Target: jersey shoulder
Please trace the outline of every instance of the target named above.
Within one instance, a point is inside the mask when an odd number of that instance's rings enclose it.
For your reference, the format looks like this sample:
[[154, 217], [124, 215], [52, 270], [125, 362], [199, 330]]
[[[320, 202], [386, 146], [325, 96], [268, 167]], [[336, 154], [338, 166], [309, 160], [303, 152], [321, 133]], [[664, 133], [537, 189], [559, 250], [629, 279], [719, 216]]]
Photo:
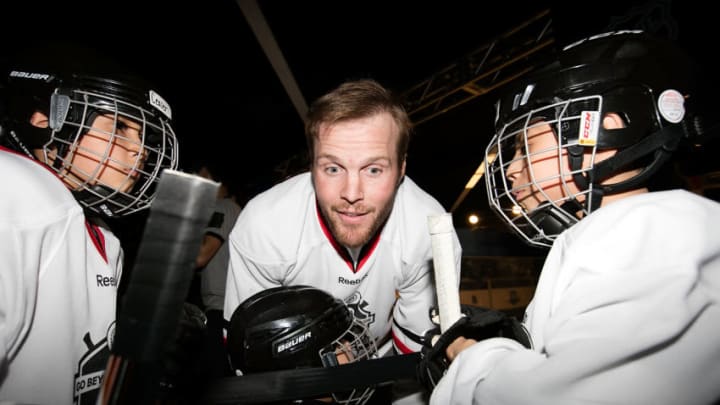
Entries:
[[402, 205], [403, 209], [420, 211], [430, 214], [447, 212], [444, 208], [437, 199], [418, 185], [412, 179], [407, 176], [406, 175], [398, 190], [396, 204]]
[[12, 175], [3, 176], [3, 187], [6, 191], [0, 199], [0, 212], [8, 221], [21, 223], [29, 225], [43, 221], [43, 218], [57, 217], [59, 215], [64, 215], [70, 210], [81, 210], [81, 208], [69, 190], [55, 174], [38, 162], [9, 150], [0, 148], [0, 173], [12, 173]]
[[307, 237], [306, 227], [317, 225], [315, 195], [309, 173], [304, 173], [290, 178], [253, 197], [242, 209], [230, 236], [235, 246], [248, 252], [279, 254], [283, 256], [289, 255], [296, 250], [301, 238]]
[[446, 213], [444, 207], [431, 195], [419, 187], [416, 183], [406, 176], [398, 190], [394, 206], [383, 236], [399, 247], [403, 253], [404, 260], [411, 260], [411, 258], [420, 258], [424, 260], [430, 253], [430, 238], [428, 226], [428, 217]]
[[262, 224], [281, 222], [288, 226], [292, 226], [292, 224], [297, 222], [298, 214], [306, 211], [309, 204], [314, 206], [315, 196], [310, 175], [310, 173], [303, 173], [279, 183], [250, 199], [243, 209], [241, 215], [244, 221], [248, 221], [252, 223], [262, 222]]
[[[712, 246], [720, 236], [720, 203], [684, 190], [672, 190], [646, 193], [625, 198], [602, 207], [562, 234], [560, 240], [565, 244], [574, 246], [572, 251], [589, 258], [594, 256], [607, 260], [613, 257], [640, 257], [644, 256], [656, 258], [662, 256], [678, 258], [686, 258], [703, 249], [717, 249]], [[613, 255], [608, 256], [607, 251], [614, 251]]]

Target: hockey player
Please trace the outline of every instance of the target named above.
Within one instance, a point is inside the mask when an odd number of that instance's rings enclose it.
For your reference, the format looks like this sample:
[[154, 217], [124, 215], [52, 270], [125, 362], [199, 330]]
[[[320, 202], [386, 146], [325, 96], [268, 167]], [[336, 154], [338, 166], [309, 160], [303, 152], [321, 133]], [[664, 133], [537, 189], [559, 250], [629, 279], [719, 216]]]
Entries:
[[[280, 286], [307, 285], [319, 288], [345, 301], [353, 310], [357, 318], [367, 321], [372, 336], [380, 346], [391, 339], [399, 353], [415, 352], [421, 348], [423, 334], [435, 326], [430, 320], [429, 311], [436, 301], [433, 280], [431, 241], [427, 226], [428, 216], [446, 212], [436, 200], [405, 175], [406, 159], [411, 127], [406, 111], [392, 93], [371, 79], [346, 82], [314, 102], [309, 110], [306, 122], [306, 136], [309, 148], [310, 171], [287, 179], [249, 201], [240, 215], [229, 239], [230, 257], [224, 314], [228, 320], [240, 303], [261, 290]], [[454, 251], [459, 281], [461, 250], [457, 236], [453, 233]]]
[[160, 95], [139, 79], [125, 76], [95, 75], [91, 71], [63, 70], [47, 55], [39, 55], [38, 63], [16, 64], [10, 70], [4, 87], [1, 120], [0, 170], [4, 190], [0, 199], [0, 356], [0, 402], [43, 404], [95, 404], [112, 344], [116, 313], [117, 289], [122, 269], [123, 256], [119, 241], [110, 230], [92, 220], [101, 217], [121, 217], [147, 208], [153, 200], [155, 185], [161, 170], [177, 168], [177, 145], [171, 122], [171, 108]]
[[720, 398], [720, 340], [713, 338], [720, 334], [720, 203], [683, 190], [650, 190], [651, 178], [669, 158], [683, 138], [695, 136], [702, 128], [692, 107], [698, 96], [690, 81], [696, 76], [686, 55], [674, 45], [635, 31], [600, 34], [566, 47], [552, 64], [510, 89], [499, 101], [495, 135], [486, 151], [486, 180], [490, 203], [514, 230], [533, 245], [551, 246], [533, 298], [526, 311], [524, 324], [532, 340], [532, 349], [504, 336], [481, 340], [469, 321], [460, 320], [443, 335], [461, 337], [442, 340], [427, 352], [424, 363], [433, 367], [445, 356], [452, 362], [431, 395], [432, 404], [592, 404], [715, 404]]

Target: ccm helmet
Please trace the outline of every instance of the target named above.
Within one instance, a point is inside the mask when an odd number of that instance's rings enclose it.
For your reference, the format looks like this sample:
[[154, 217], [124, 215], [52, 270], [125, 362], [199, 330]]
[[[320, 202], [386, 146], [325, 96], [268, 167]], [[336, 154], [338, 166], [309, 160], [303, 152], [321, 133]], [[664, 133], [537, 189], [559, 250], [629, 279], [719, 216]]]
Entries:
[[[275, 370], [315, 367], [327, 367], [372, 358], [377, 352], [375, 341], [370, 337], [367, 324], [355, 318], [351, 309], [341, 300], [317, 288], [300, 285], [267, 289], [258, 293], [244, 301], [233, 313], [227, 333], [228, 349], [232, 366], [245, 374]], [[334, 400], [339, 404], [364, 404], [374, 392], [374, 387], [357, 388], [351, 392], [333, 393]]]
[[[35, 159], [34, 151], [41, 150], [51, 169], [61, 177], [86, 209], [110, 217], [122, 216], [147, 208], [153, 200], [159, 175], [163, 169], [176, 169], [178, 164], [176, 136], [171, 126], [172, 113], [169, 104], [148, 84], [136, 77], [128, 75], [106, 75], [84, 74], [21, 64], [10, 69], [7, 75], [3, 115], [0, 125], [5, 144]], [[112, 158], [111, 153], [119, 142], [138, 151], [130, 164]], [[90, 131], [107, 139], [103, 151], [91, 150], [81, 146], [82, 139]], [[123, 174], [120, 187], [100, 181], [100, 173], [105, 165], [113, 165], [115, 171]], [[34, 112], [44, 113], [48, 118], [48, 128], [38, 128], [29, 123]], [[80, 156], [95, 163], [93, 170], [84, 169], [74, 162]], [[122, 135], [129, 122], [138, 129], [138, 139]], [[105, 120], [105, 129], [92, 127], [101, 115]]]
[[[505, 221], [532, 245], [549, 247], [559, 234], [599, 207], [603, 197], [645, 186], [676, 149], [693, 118], [686, 99], [692, 91], [693, 65], [688, 56], [670, 42], [651, 37], [640, 31], [620, 31], [605, 33], [584, 39], [564, 48], [550, 64], [509, 89], [496, 104], [496, 132], [485, 152], [486, 185], [490, 204]], [[552, 151], [559, 161], [568, 160], [568, 165], [560, 164], [559, 173], [549, 178], [541, 178], [534, 173], [532, 163], [536, 157], [528, 154], [528, 129], [536, 125], [550, 125], [558, 144]], [[543, 203], [529, 211], [516, 198], [515, 191], [530, 187], [542, 196]], [[508, 167], [516, 161], [528, 169], [530, 180], [529, 184], [512, 184], [508, 178]], [[600, 123], [608, 113], [615, 113], [623, 120], [624, 128], [604, 129]], [[545, 182], [559, 184], [563, 191], [561, 198], [552, 199], [539, 185]], [[637, 174], [625, 180], [608, 184], [606, 180], [617, 174], [636, 169]], [[596, 151], [618, 150], [612, 157], [595, 162]], [[579, 192], [570, 189], [571, 182]]]

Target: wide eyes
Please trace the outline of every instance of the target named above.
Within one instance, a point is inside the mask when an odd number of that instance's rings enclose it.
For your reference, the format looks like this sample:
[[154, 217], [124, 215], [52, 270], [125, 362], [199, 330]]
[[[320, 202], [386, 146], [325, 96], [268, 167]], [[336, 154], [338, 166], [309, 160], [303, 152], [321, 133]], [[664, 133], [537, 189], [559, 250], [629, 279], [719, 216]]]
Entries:
[[[362, 169], [363, 172], [375, 178], [385, 172], [382, 167], [374, 165], [368, 166]], [[342, 170], [340, 166], [334, 165], [327, 165], [323, 170], [326, 174], [333, 175], [340, 173]]]

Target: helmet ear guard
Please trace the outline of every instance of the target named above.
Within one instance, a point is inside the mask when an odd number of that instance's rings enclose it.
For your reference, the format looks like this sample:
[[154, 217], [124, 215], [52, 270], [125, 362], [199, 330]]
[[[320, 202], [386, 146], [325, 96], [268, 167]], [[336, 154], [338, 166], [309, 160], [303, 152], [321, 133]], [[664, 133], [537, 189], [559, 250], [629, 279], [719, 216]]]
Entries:
[[51, 94], [50, 103], [50, 111], [48, 116], [49, 122], [49, 128], [55, 131], [61, 131], [63, 125], [66, 121], [71, 105], [70, 98], [68, 95], [55, 92]]

